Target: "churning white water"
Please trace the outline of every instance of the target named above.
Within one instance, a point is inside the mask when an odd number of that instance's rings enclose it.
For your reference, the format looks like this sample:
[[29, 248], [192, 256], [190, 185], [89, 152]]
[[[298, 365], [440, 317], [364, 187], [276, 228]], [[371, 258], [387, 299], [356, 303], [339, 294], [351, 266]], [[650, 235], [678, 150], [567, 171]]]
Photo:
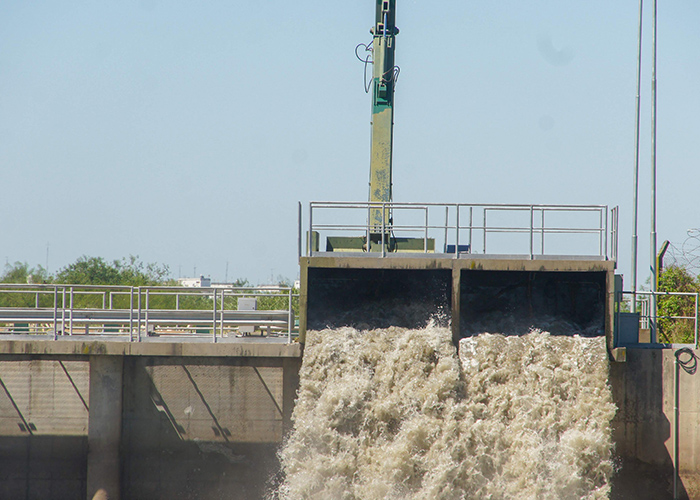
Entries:
[[615, 411], [607, 379], [607, 357], [603, 338], [557, 337], [536, 330], [522, 337], [484, 334], [462, 340], [457, 354], [448, 329], [430, 326], [417, 330], [394, 328], [366, 331], [349, 328], [308, 332], [298, 398], [293, 416], [294, 429], [279, 455], [285, 479], [274, 496], [284, 499], [599, 499], [609, 496], [609, 481], [613, 471], [610, 423]]

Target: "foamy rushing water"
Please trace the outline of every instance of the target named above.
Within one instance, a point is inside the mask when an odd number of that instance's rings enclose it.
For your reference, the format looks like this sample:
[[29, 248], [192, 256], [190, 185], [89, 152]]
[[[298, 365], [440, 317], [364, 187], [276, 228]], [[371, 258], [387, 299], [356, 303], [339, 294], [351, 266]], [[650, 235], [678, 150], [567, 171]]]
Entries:
[[294, 429], [279, 455], [285, 480], [272, 497], [283, 499], [598, 499], [609, 497], [609, 481], [613, 471], [610, 423], [615, 410], [607, 380], [608, 369], [604, 338], [556, 337], [537, 330], [521, 337], [484, 334], [462, 340], [457, 354], [448, 329], [429, 326], [419, 330], [393, 328], [363, 332], [350, 328], [308, 332], [298, 398], [293, 415]]

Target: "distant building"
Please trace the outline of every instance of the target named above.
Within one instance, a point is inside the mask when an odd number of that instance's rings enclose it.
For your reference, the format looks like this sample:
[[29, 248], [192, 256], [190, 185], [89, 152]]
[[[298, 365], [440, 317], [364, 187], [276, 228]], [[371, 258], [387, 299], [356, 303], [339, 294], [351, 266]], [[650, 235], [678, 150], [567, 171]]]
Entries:
[[179, 278], [178, 281], [179, 284], [184, 287], [204, 287], [206, 288], [211, 287], [211, 278], [206, 278], [201, 274], [199, 278]]

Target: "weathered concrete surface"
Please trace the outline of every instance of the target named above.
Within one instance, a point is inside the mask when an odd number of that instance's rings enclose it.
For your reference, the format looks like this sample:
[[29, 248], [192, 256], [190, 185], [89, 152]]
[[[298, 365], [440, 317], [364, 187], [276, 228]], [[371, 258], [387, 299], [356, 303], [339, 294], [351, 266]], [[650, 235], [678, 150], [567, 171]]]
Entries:
[[289, 423], [285, 419], [292, 409], [285, 407], [285, 401], [296, 388], [292, 379], [290, 388], [285, 382], [285, 367], [297, 374], [299, 366], [290, 359], [170, 358], [130, 357], [125, 362], [125, 388], [123, 438], [123, 493], [125, 498], [160, 498], [177, 499], [204, 498], [231, 498], [234, 494], [244, 498], [261, 498], [268, 480], [274, 475], [276, 466], [275, 449]]
[[20, 359], [14, 356], [0, 356], [0, 498], [14, 499], [37, 498], [83, 498], [86, 488], [88, 408], [89, 402], [88, 379], [88, 363], [72, 359]]
[[80, 336], [62, 337], [55, 341], [44, 336], [31, 336], [8, 335], [0, 337], [0, 354], [51, 355], [64, 356], [68, 355], [83, 356], [97, 355], [122, 356], [179, 356], [218, 357], [250, 357], [297, 358], [301, 356], [301, 346], [297, 343], [259, 341], [255, 342], [223, 342], [213, 343], [209, 338], [199, 342], [187, 341], [156, 341], [132, 342], [124, 341], [122, 337], [117, 339], [106, 336], [84, 338]]
[[[610, 381], [618, 411], [613, 423], [613, 435], [621, 468], [616, 480], [613, 499], [672, 499], [674, 428], [674, 405], [676, 393], [674, 389], [675, 351], [671, 349], [628, 349], [625, 363], [610, 363]], [[700, 372], [688, 373], [680, 368], [678, 377], [679, 437], [680, 498], [700, 499]]]
[[123, 358], [112, 356], [91, 356], [89, 363], [90, 367], [90, 399], [91, 409], [89, 413], [87, 489], [87, 497], [91, 500], [100, 490], [110, 498], [120, 498], [121, 480], [120, 468], [121, 470], [120, 452], [122, 425], [122, 408]]
[[[190, 346], [170, 346], [164, 343], [135, 346], [132, 355], [103, 355], [128, 348], [103, 342], [83, 350], [81, 341], [28, 341], [0, 347], [9, 352], [20, 346], [19, 354], [0, 354], [0, 499], [56, 498], [91, 499], [98, 489], [104, 489], [111, 499], [126, 498], [171, 499], [260, 498], [277, 471], [276, 449], [290, 423], [301, 360], [299, 346], [274, 345], [270, 347], [251, 345], [219, 350], [221, 344], [197, 344]], [[172, 352], [187, 353], [173, 357]]]

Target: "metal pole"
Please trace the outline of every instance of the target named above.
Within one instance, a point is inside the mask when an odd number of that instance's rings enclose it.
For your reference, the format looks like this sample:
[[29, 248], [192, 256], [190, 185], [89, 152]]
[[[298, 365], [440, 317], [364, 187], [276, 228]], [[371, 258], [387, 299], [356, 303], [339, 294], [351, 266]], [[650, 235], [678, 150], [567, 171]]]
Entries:
[[637, 234], [638, 226], [638, 202], [639, 180], [639, 147], [640, 125], [640, 101], [641, 79], [642, 41], [643, 0], [640, 0], [639, 9], [638, 44], [637, 71], [636, 115], [635, 126], [636, 126], [635, 139], [635, 156], [633, 182], [633, 223], [632, 246], [632, 266], [631, 270], [632, 292], [631, 312], [636, 312], [637, 308], [637, 298], [636, 294], [637, 284], [637, 268], [638, 246], [638, 238]]
[[[657, 65], [657, 0], [653, 0], [652, 47], [652, 86], [651, 91], [652, 95], [651, 112], [652, 129], [651, 148], [651, 227], [650, 258], [651, 284], [652, 292], [656, 292], [658, 289], [656, 276], [657, 272], [657, 267], [656, 258], [657, 254], [656, 211], [656, 132], [657, 118], [656, 114], [657, 96], [657, 79], [656, 75]], [[652, 293], [651, 300], [651, 314], [652, 320], [651, 329], [652, 341], [657, 342], [657, 329], [656, 321], [657, 311], [657, 305], [656, 296]]]

